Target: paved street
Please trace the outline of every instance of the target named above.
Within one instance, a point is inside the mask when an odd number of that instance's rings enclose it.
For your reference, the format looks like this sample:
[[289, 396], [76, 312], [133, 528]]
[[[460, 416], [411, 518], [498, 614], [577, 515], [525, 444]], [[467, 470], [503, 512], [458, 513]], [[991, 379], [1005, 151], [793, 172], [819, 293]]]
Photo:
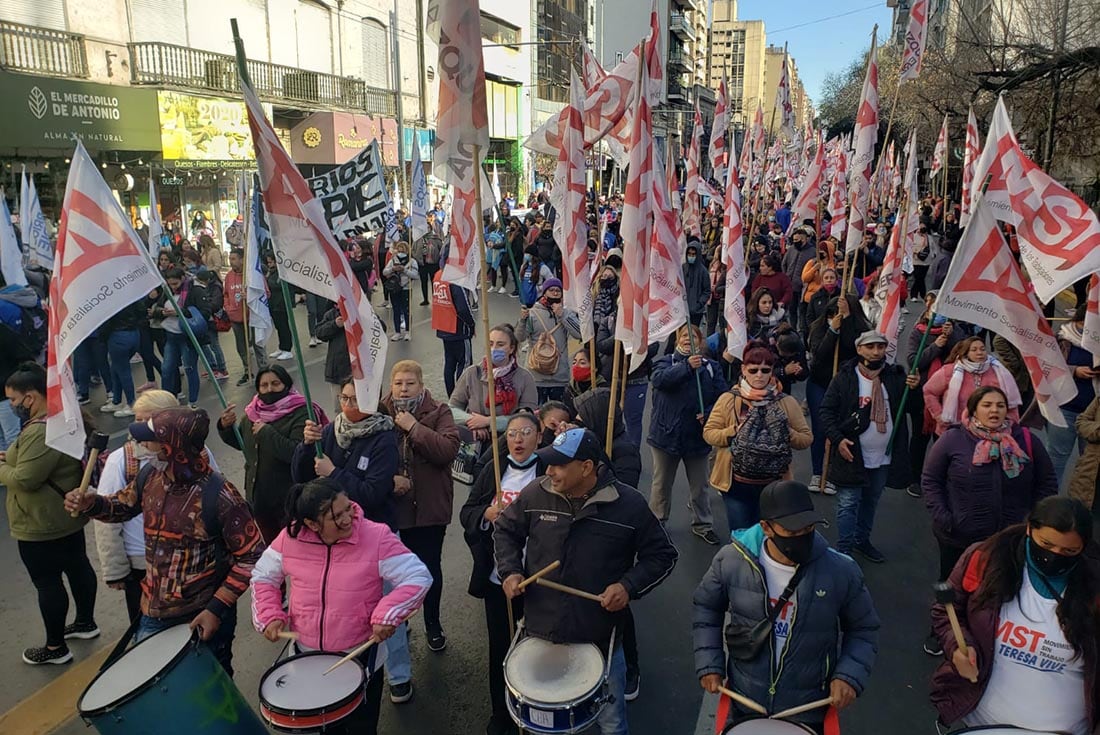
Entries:
[[[877, 735], [903, 721], [905, 733], [933, 733], [933, 711], [926, 703], [927, 683], [934, 661], [919, 649], [927, 628], [927, 606], [937, 561], [924, 505], [898, 490], [886, 493], [880, 507], [875, 542], [890, 559], [883, 565], [864, 564], [868, 582], [883, 622], [879, 655], [871, 687], [843, 719], [845, 734]], [[457, 525], [457, 510], [468, 490], [456, 486], [456, 521], [447, 536], [444, 557], [444, 623], [450, 644], [443, 654], [428, 652], [419, 618], [414, 622], [412, 642], [416, 695], [410, 703], [399, 707], [383, 700], [381, 732], [414, 735], [480, 735], [487, 714], [486, 649], [482, 604], [465, 593], [471, 560]], [[635, 605], [643, 668], [641, 697], [630, 705], [631, 732], [644, 735], [697, 732], [714, 732], [706, 715], [700, 720], [702, 696], [693, 671], [690, 617], [690, 595], [716, 550], [690, 535], [684, 481], [678, 482], [670, 530], [681, 554], [678, 568], [651, 596]], [[91, 676], [72, 668], [117, 638], [126, 626], [122, 594], [100, 586], [96, 617], [105, 634], [96, 641], [73, 641], [76, 664], [65, 667], [29, 667], [18, 661], [21, 648], [40, 643], [42, 633], [32, 587], [17, 556], [16, 544], [5, 532], [0, 541], [0, 645], [5, 661], [0, 670], [0, 712], [6, 711], [68, 671]], [[235, 651], [236, 684], [254, 705], [259, 679], [278, 653], [278, 647], [263, 640], [247, 623], [247, 601], [243, 601]], [[424, 364], [426, 382], [436, 395], [443, 394], [439, 343], [430, 330], [429, 307], [419, 307], [413, 294], [414, 341], [390, 343], [390, 361], [409, 356]], [[322, 381], [324, 346], [307, 350], [307, 369], [314, 391], [327, 402], [329, 393]], [[215, 436], [209, 443], [230, 479], [243, 478], [242, 456], [225, 448]], [[47, 702], [35, 702], [49, 714], [64, 715], [85, 683], [70, 683], [68, 699], [51, 688]], [[226, 396], [241, 406], [252, 396], [250, 390], [232, 387], [239, 370], [230, 340], [223, 340], [232, 375]], [[517, 314], [517, 301], [496, 293], [489, 298], [493, 323], [508, 320]], [[0, 719], [0, 733], [26, 735], [25, 720]], [[124, 421], [108, 417], [104, 422], [115, 446], [123, 440]], [[796, 453], [796, 475], [809, 479], [809, 453]], [[219, 410], [212, 389], [205, 387], [201, 403], [214, 416]], [[74, 718], [57, 731], [69, 735], [86, 732], [83, 722]], [[720, 534], [724, 534], [724, 512], [717, 496], [712, 505]], [[831, 519], [833, 499], [817, 496], [818, 507]], [[644, 448], [643, 493], [649, 476], [649, 452]], [[306, 335], [304, 307], [296, 311], [302, 335]], [[92, 399], [93, 410], [103, 401]]]

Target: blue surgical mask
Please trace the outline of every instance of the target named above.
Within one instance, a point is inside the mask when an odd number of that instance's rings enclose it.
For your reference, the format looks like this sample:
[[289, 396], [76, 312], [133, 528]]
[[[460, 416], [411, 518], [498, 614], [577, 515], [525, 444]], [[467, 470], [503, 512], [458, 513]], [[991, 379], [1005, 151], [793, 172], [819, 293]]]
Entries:
[[686, 259], [689, 264], [693, 264], [697, 261], [697, 256], [688, 255]]
[[506, 360], [508, 355], [506, 350], [502, 349], [491, 349], [491, 358], [494, 365], [502, 365]]
[[524, 262], [526, 263], [530, 263], [532, 259], [532, 255], [528, 253], [524, 255]]

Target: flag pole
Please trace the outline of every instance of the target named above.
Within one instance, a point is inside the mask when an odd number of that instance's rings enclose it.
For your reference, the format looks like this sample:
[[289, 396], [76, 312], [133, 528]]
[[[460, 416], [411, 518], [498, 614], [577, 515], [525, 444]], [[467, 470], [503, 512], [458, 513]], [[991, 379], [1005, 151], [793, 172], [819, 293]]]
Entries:
[[[846, 295], [852, 289], [855, 267], [855, 253], [848, 253], [845, 247], [844, 261], [846, 265], [846, 282], [842, 289], [842, 294]], [[874, 57], [877, 50], [877, 37], [878, 23], [873, 26], [871, 47], [865, 67], [864, 80], [866, 80], [871, 65], [874, 61]], [[851, 222], [851, 213], [854, 209], [855, 200], [855, 187], [849, 186], [848, 190], [849, 206], [849, 229]], [[847, 263], [851, 254], [851, 264]], [[834, 365], [838, 359], [834, 356]], [[863, 214], [865, 220], [866, 211]], [[848, 172], [850, 177], [852, 172]], [[859, 111], [857, 108], [857, 117]]]
[[[242, 291], [242, 306], [243, 328], [246, 351], [244, 358], [244, 366], [246, 375], [253, 375], [251, 368], [253, 354], [253, 341], [250, 336], [249, 319], [248, 292], [245, 267], [246, 263], [242, 263], [241, 281]], [[248, 241], [251, 234], [251, 221], [253, 213], [253, 196], [249, 195], [248, 199], [249, 203], [249, 210], [244, 219], [244, 246], [243, 250], [247, 255]], [[257, 363], [257, 373], [260, 367]]]
[[620, 343], [615, 339], [614, 345], [613, 366], [610, 388], [608, 417], [605, 435], [605, 450], [609, 457], [611, 452], [613, 436], [614, 416], [614, 408], [613, 403], [616, 397], [616, 389], [619, 378], [620, 366], [621, 359], [627, 358], [622, 352]]

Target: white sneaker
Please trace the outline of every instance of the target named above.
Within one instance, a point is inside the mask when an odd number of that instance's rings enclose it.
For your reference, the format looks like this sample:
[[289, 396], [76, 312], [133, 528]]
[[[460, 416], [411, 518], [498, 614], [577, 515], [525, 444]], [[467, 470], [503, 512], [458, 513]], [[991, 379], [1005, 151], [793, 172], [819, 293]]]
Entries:
[[318, 339], [315, 337], [311, 337], [309, 341], [309, 347], [316, 347], [319, 343]]
[[502, 286], [498, 289], [498, 293], [503, 294], [509, 293], [508, 292], [508, 290], [506, 286]]
[[831, 482], [826, 482], [826, 484], [823, 493], [828, 496], [833, 496], [837, 495], [837, 489], [835, 485]]
[[410, 341], [411, 339], [411, 333], [407, 331], [403, 333], [403, 337], [404, 341]]
[[820, 486], [821, 476], [817, 474], [813, 475], [809, 484], [809, 490], [814, 493], [821, 492]]
[[125, 406], [125, 404], [121, 403], [116, 404], [111, 402], [109, 402], [100, 407], [100, 413], [113, 413], [119, 410]]
[[292, 360], [295, 358], [294, 353], [290, 351], [280, 351], [276, 359], [281, 361]]
[[396, 342], [402, 339], [402, 336], [400, 332], [396, 332], [390, 337], [390, 341]]
[[119, 410], [118, 410], [113, 413], [114, 417], [119, 418], [128, 418], [134, 416], [134, 412], [130, 406], [124, 406]]
[[268, 357], [272, 359], [282, 359], [279, 357], [282, 353], [281, 349], [273, 351], [275, 352], [269, 353]]

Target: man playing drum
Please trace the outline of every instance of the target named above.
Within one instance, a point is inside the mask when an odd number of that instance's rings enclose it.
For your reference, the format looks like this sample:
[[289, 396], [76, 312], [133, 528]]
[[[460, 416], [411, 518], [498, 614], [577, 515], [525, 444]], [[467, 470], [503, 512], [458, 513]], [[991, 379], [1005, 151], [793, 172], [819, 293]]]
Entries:
[[125, 489], [112, 496], [100, 496], [75, 489], [67, 494], [64, 504], [69, 511], [79, 511], [104, 522], [125, 522], [144, 512], [146, 563], [140, 618], [134, 635], [137, 642], [175, 625], [187, 624], [196, 629], [231, 677], [232, 645], [237, 619], [236, 601], [248, 587], [252, 569], [265, 548], [250, 508], [233, 485], [211, 469], [204, 452], [210, 422], [205, 410], [180, 407], [160, 410], [147, 422], [131, 423], [129, 434], [153, 455], [149, 463]]
[[[725, 677], [731, 689], [763, 706], [771, 714], [824, 699], [826, 693], [837, 710], [851, 704], [867, 684], [877, 651], [879, 619], [857, 563], [831, 548], [814, 527], [824, 521], [814, 507], [806, 484], [781, 479], [766, 486], [760, 495], [760, 524], [736, 532], [732, 543], [717, 554], [694, 594], [693, 632], [696, 669], [703, 689], [716, 694]], [[804, 712], [792, 718], [822, 732], [825, 707]], [[726, 612], [731, 620], [723, 635]], [[735, 718], [743, 717], [747, 710], [734, 712]]]
[[[561, 433], [550, 446], [538, 451], [539, 459], [547, 465], [547, 475], [530, 483], [497, 519], [494, 533], [495, 559], [505, 595], [510, 599], [525, 594], [525, 627], [529, 634], [558, 644], [592, 643], [606, 652], [616, 630], [621, 630], [622, 613], [630, 601], [649, 593], [671, 573], [679, 554], [639, 491], [618, 482], [594, 432], [577, 428]], [[614, 635], [608, 682], [610, 697], [597, 718], [601, 735], [626, 735], [628, 731], [625, 699], [626, 667], [620, 635]], [[526, 572], [539, 571], [556, 560], [562, 564], [544, 578], [600, 597], [598, 602], [537, 585], [519, 589]]]

